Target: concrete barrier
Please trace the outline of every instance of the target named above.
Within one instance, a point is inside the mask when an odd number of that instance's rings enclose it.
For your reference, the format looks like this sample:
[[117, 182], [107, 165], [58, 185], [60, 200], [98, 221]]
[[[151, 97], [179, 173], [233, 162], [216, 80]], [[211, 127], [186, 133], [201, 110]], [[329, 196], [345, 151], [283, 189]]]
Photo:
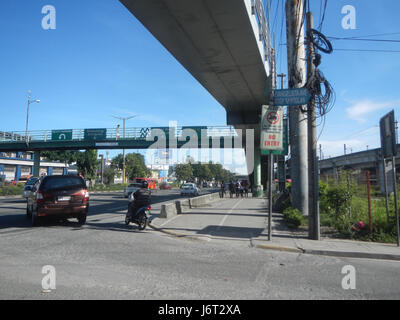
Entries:
[[220, 198], [220, 196], [218, 192], [214, 193], [212, 193], [197, 197], [189, 199], [190, 206], [191, 208], [200, 207], [205, 205], [210, 202], [214, 201]]
[[177, 212], [175, 203], [169, 203], [167, 204], [163, 204], [161, 205], [160, 218], [168, 218], [166, 219], [172, 218], [172, 217], [177, 215]]
[[189, 210], [190, 208], [190, 203], [189, 199], [184, 199], [186, 200], [181, 200], [175, 201], [176, 208], [177, 214], [183, 214]]
[[189, 209], [203, 206], [210, 202], [214, 201], [220, 198], [218, 191], [217, 193], [213, 193], [200, 196], [188, 199], [182, 200], [178, 200], [173, 203], [161, 204], [160, 218], [165, 218], [169, 219], [179, 214], [183, 214], [189, 210]]

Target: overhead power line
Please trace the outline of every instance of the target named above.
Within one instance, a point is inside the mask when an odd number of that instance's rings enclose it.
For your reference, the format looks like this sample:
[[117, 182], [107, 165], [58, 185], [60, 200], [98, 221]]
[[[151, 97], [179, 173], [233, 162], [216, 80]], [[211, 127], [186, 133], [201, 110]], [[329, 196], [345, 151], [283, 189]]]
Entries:
[[326, 37], [332, 40], [339, 40], [356, 41], [362, 41], [379, 42], [387, 42], [396, 43], [400, 43], [400, 40], [386, 39], [371, 39], [353, 38], [346, 38], [330, 37], [328, 36]]
[[391, 50], [373, 49], [346, 49], [336, 48], [333, 50], [337, 51], [341, 51], [356, 52], [372, 52], [389, 53], [400, 53], [400, 50]]
[[323, 13], [320, 22], [318, 29], [321, 33], [322, 30], [322, 28], [325, 18], [325, 17], [327, 6], [328, 0], [325, 0]]
[[394, 32], [392, 33], [387, 33], [375, 34], [363, 36], [358, 36], [348, 37], [344, 37], [347, 39], [362, 38], [377, 37], [382, 36], [395, 35], [399, 35], [400, 33], [400, 32]]

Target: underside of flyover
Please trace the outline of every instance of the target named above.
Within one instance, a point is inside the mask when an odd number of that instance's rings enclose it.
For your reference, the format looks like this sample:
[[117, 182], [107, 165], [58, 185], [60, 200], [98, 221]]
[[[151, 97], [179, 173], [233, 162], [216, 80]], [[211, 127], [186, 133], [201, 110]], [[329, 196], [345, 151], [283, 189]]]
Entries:
[[[210, 94], [224, 107], [227, 113], [227, 124], [232, 125], [237, 129], [253, 129], [254, 135], [252, 154], [250, 158], [254, 160], [249, 171], [252, 172], [251, 179], [258, 188], [258, 195], [262, 193], [261, 178], [261, 158], [259, 147], [261, 108], [262, 104], [269, 104], [264, 93], [270, 89], [269, 67], [260, 49], [259, 31], [255, 30], [256, 19], [252, 10], [252, 0], [200, 0], [196, 1], [178, 0], [119, 0], [143, 25]], [[250, 156], [246, 151], [246, 157]]]
[[246, 5], [247, 0], [204, 0], [198, 1], [176, 0], [120, 0], [126, 7], [183, 66], [227, 111], [227, 124], [239, 128], [242, 124], [249, 128], [259, 124], [261, 107], [265, 103], [264, 92], [268, 78], [265, 61], [260, 54], [259, 42], [256, 38]]

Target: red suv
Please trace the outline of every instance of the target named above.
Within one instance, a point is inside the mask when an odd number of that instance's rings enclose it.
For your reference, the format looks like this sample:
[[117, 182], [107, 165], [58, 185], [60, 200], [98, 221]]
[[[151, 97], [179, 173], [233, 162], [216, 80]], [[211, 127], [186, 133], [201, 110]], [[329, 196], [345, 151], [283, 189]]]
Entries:
[[89, 193], [84, 180], [82, 177], [74, 175], [63, 175], [61, 176], [46, 176], [41, 178], [33, 187], [27, 201], [27, 216], [32, 219], [32, 226], [37, 225], [39, 220], [43, 217], [70, 218], [77, 218], [80, 224], [85, 224], [87, 215], [89, 208]]

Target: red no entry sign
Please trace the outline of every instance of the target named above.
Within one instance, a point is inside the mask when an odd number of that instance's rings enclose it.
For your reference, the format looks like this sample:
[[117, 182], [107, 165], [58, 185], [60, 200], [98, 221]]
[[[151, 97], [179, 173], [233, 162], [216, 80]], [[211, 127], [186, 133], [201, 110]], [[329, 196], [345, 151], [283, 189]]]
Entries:
[[267, 115], [266, 119], [269, 123], [273, 125], [277, 123], [278, 123], [279, 119], [279, 116], [277, 112], [273, 111], [274, 112], [269, 112]]

